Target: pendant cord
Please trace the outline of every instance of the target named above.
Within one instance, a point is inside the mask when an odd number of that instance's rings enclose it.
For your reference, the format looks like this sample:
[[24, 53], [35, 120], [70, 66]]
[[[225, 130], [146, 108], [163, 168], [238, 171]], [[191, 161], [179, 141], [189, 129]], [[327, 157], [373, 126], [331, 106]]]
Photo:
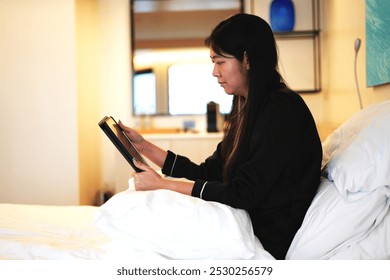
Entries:
[[354, 65], [355, 79], [356, 86], [358, 98], [359, 100], [360, 109], [363, 109], [363, 106], [360, 92], [358, 80], [357, 69], [357, 61], [358, 53], [360, 48], [361, 42], [361, 41], [358, 37], [355, 42], [355, 61]]

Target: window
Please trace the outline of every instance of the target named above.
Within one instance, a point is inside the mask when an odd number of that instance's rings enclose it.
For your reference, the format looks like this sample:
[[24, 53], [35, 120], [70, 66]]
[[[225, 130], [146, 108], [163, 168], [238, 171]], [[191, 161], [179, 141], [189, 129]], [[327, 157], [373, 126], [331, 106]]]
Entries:
[[218, 103], [222, 114], [226, 114], [230, 113], [232, 101], [233, 97], [226, 94], [223, 89], [217, 82], [216, 78], [212, 76], [213, 64], [209, 63], [205, 64], [176, 64], [169, 67], [168, 72], [168, 85], [169, 107], [169, 113], [172, 115], [206, 114], [207, 108], [207, 104], [211, 101]]
[[133, 91], [133, 109], [135, 115], [149, 115], [156, 114], [156, 78], [154, 72], [150, 69], [146, 69], [148, 70], [137, 71], [134, 76], [133, 83], [134, 90]]

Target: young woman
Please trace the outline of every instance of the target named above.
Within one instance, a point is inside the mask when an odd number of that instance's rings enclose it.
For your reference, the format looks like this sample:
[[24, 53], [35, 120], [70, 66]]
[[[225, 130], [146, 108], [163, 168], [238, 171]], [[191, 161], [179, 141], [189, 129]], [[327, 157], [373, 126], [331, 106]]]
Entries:
[[187, 158], [159, 148], [146, 140], [134, 130], [119, 123], [142, 154], [162, 168], [164, 174], [174, 177], [183, 177], [193, 181], [184, 182], [162, 177], [151, 168], [140, 163], [135, 164], [145, 172], [135, 174], [135, 186], [137, 190], [168, 189], [247, 210], [251, 218], [254, 232], [265, 248], [277, 259], [284, 259], [291, 242], [300, 226], [319, 185], [322, 154], [321, 144], [312, 115], [300, 96], [287, 87], [278, 70], [278, 59], [275, 41], [272, 31], [267, 23], [257, 16], [245, 14], [237, 14], [219, 23], [205, 42], [210, 49], [210, 56], [214, 66], [213, 74], [228, 95], [234, 95], [232, 109], [226, 124], [223, 140], [217, 147], [215, 152], [200, 165], [194, 164]]

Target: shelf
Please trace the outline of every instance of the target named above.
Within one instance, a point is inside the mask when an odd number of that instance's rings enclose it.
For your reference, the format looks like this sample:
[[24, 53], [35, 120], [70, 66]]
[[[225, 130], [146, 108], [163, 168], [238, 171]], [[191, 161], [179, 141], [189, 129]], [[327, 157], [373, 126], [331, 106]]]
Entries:
[[320, 30], [298, 30], [300, 31], [282, 32], [275, 32], [274, 35], [276, 39], [280, 39], [299, 38], [314, 38], [320, 34]]
[[[279, 63], [279, 70], [290, 87], [295, 91], [301, 94], [313, 94], [320, 93], [322, 88], [321, 76], [321, 46], [322, 34], [320, 16], [320, 8], [321, 0], [294, 0], [295, 12], [295, 22], [294, 29], [290, 32], [274, 32], [274, 36], [278, 47]], [[256, 14], [270, 22], [270, 6], [273, 0], [250, 0], [249, 2], [253, 4], [251, 7]]]
[[297, 93], [304, 94], [316, 93], [320, 93], [321, 91], [321, 89], [320, 88], [316, 88], [311, 90], [306, 90], [294, 89]]

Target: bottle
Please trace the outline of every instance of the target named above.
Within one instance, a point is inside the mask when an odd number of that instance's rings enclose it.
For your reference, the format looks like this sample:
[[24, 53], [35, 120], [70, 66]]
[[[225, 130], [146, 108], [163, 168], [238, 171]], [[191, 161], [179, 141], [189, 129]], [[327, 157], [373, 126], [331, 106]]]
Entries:
[[270, 11], [270, 19], [271, 27], [274, 32], [289, 32], [293, 30], [295, 23], [295, 9], [292, 0], [273, 0], [271, 4]]

